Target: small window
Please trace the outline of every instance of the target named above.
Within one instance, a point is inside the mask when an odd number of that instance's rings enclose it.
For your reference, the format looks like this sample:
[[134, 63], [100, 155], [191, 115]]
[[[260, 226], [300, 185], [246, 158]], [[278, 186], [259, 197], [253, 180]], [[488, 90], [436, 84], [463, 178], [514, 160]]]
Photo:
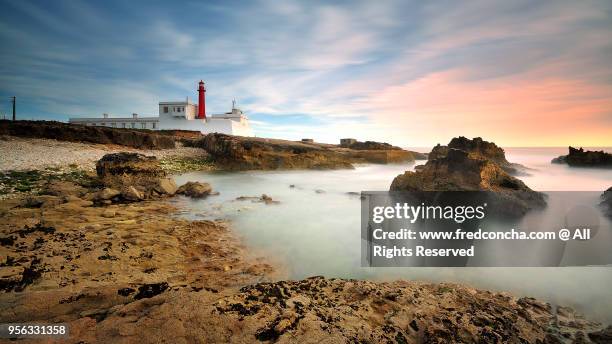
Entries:
[[146, 123], [141, 123], [141, 125], [142, 129], [146, 129]]
[[131, 128], [136, 128], [136, 123], [132, 122], [131, 124]]
[[156, 129], [156, 124], [154, 121], [152, 124], [152, 128], [155, 129]]
[[163, 112], [166, 113], [168, 113], [168, 108], [169, 110], [168, 106], [164, 106], [163, 108]]

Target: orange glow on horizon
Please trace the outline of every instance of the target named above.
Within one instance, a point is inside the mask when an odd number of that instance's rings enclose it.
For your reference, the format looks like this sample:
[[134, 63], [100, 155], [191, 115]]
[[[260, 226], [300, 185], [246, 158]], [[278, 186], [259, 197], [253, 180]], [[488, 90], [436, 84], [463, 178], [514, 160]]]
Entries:
[[612, 89], [610, 85], [588, 83], [584, 81], [549, 77], [544, 78], [528, 77], [471, 81], [465, 78], [466, 74], [460, 69], [430, 74], [422, 78], [397, 86], [389, 87], [371, 96], [366, 102], [378, 110], [373, 121], [393, 123], [393, 137], [410, 128], [409, 144], [421, 143], [436, 144], [430, 140], [435, 139], [444, 144], [453, 137], [461, 135], [471, 137], [479, 136], [503, 146], [599, 146], [603, 147], [612, 146]]

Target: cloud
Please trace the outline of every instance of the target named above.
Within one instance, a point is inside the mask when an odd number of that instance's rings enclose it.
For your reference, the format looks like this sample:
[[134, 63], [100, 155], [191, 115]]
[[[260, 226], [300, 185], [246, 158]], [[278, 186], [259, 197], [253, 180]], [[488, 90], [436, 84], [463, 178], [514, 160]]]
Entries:
[[[212, 112], [225, 112], [234, 97], [251, 116], [257, 134], [297, 139], [306, 136], [335, 143], [340, 136], [353, 136], [415, 146], [447, 141], [452, 136], [474, 134], [507, 144], [579, 144], [612, 145], [610, 130], [610, 87], [612, 79], [609, 57], [612, 52], [612, 5], [604, 2], [505, 2], [475, 1], [458, 5], [454, 2], [436, 1], [423, 3], [355, 1], [350, 3], [263, 0], [230, 7], [222, 3], [192, 2], [179, 8], [161, 3], [138, 4], [112, 1], [95, 5], [76, 1], [60, 2], [55, 6], [24, 1], [12, 4], [14, 11], [0, 13], [0, 34], [5, 42], [0, 57], [0, 94], [20, 96], [26, 104], [24, 110], [38, 117], [88, 115], [106, 112], [118, 114], [155, 113], [157, 101], [196, 96], [194, 83], [203, 78], [207, 84], [207, 102]], [[526, 124], [548, 125], [545, 132], [529, 129]]]

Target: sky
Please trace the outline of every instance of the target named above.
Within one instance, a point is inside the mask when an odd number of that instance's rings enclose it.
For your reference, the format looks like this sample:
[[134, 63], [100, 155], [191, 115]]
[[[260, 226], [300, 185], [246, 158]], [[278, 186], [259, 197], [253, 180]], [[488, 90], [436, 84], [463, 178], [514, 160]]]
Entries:
[[0, 116], [11, 116], [10, 96], [17, 96], [17, 118], [67, 121], [69, 117], [128, 116], [132, 113], [157, 116], [159, 101], [197, 99], [197, 82], [202, 78], [207, 84], [207, 112], [218, 113], [229, 111], [232, 99], [246, 112], [257, 136], [292, 139], [313, 138], [318, 141], [335, 143], [342, 137], [389, 142], [396, 145], [416, 147], [447, 143], [453, 136], [482, 137], [503, 146], [612, 146], [612, 1], [291, 1], [78, 1], [46, 1], [0, 0]]

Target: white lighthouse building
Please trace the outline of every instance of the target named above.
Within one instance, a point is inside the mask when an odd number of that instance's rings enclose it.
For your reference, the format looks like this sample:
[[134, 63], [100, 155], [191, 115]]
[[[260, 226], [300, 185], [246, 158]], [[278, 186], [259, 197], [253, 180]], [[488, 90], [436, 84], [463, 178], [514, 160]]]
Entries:
[[205, 109], [205, 91], [204, 82], [200, 81], [198, 90], [199, 94], [199, 104], [191, 103], [187, 97], [184, 101], [159, 102], [159, 113], [158, 117], [139, 117], [136, 113], [130, 117], [124, 118], [110, 117], [106, 114], [101, 118], [70, 118], [69, 123], [93, 126], [104, 126], [120, 128], [151, 129], [156, 130], [182, 130], [199, 131], [203, 134], [214, 133], [219, 133], [242, 136], [254, 136], [247, 117], [237, 106], [233, 100], [231, 111], [220, 114], [213, 114], [207, 115]]
[[199, 131], [204, 134], [213, 133], [221, 133], [242, 136], [253, 136], [253, 132], [250, 126], [248, 118], [240, 109], [235, 106], [235, 102], [233, 100], [231, 111], [221, 114], [214, 114], [208, 115], [204, 118], [198, 118], [197, 113], [198, 105], [192, 103], [187, 100], [180, 102], [159, 102], [159, 123], [158, 128], [163, 130], [165, 129], [169, 130], [174, 129]]

